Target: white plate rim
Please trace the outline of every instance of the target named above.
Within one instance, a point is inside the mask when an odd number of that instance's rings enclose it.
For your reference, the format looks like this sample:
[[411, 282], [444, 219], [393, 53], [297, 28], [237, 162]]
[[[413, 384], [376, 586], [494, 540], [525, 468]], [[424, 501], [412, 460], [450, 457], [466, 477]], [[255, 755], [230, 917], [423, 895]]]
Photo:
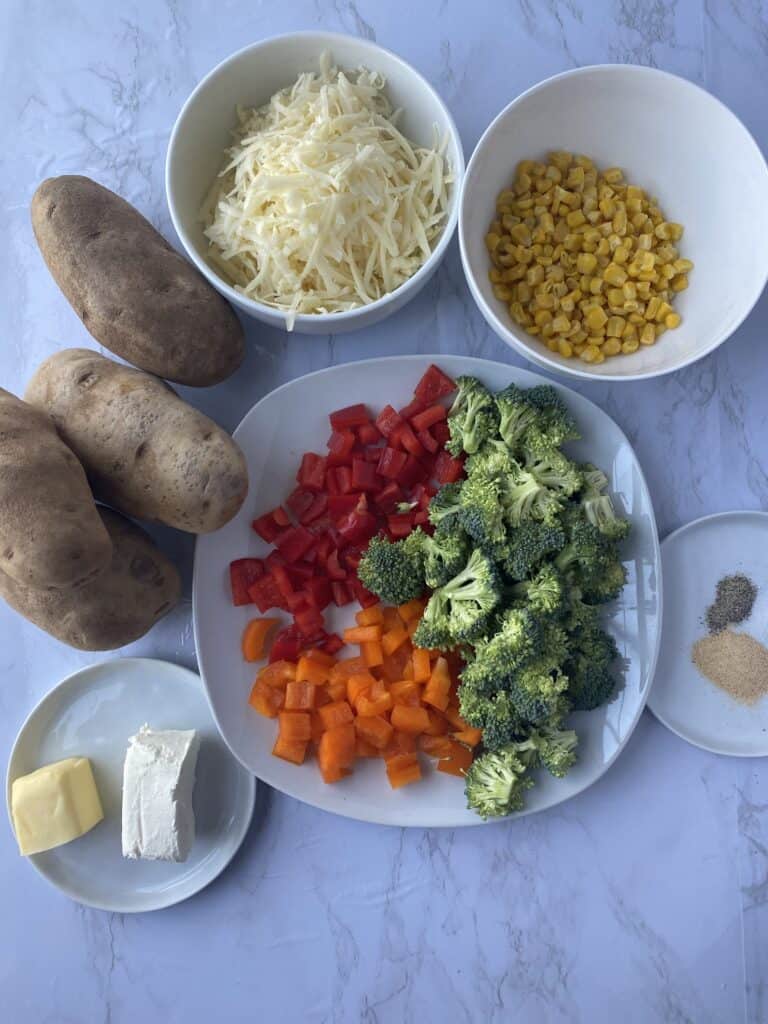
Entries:
[[[252, 820], [255, 806], [256, 777], [236, 758], [239, 766], [244, 770], [247, 781], [248, 793], [229, 856], [211, 873], [201, 872], [201, 880], [181, 896], [173, 896], [174, 889], [167, 890], [168, 898], [159, 898], [155, 904], [139, 908], [120, 903], [109, 904], [84, 898], [82, 892], [53, 880], [41, 866], [36, 854], [25, 858], [39, 875], [50, 885], [77, 903], [102, 911], [117, 913], [145, 913], [164, 909], [182, 902], [203, 890], [221, 874], [231, 862], [245, 838]], [[53, 701], [55, 696], [76, 682], [82, 676], [116, 662], [152, 667], [158, 665], [175, 670], [188, 684], [201, 688], [211, 711], [210, 699], [199, 675], [187, 667], [161, 659], [142, 657], [130, 657], [104, 660], [78, 669], [61, 680], [47, 691], [26, 716], [18, 731], [10, 752], [6, 774], [6, 806], [10, 827], [15, 840], [15, 833], [11, 811], [11, 790], [14, 779], [12, 768], [20, 744], [26, 731], [37, 715], [43, 712], [47, 704]], [[217, 731], [227, 749], [232, 751], [222, 735], [214, 716]]]
[[[643, 470], [634, 448], [624, 432], [611, 415], [588, 398], [561, 381], [553, 381], [529, 369], [502, 362], [469, 355], [449, 353], [414, 353], [345, 361], [304, 374], [285, 382], [261, 397], [244, 415], [232, 433], [234, 440], [262, 403], [300, 381], [323, 377], [343, 367], [354, 366], [364, 367], [396, 362], [437, 364], [448, 359], [459, 359], [486, 364], [509, 373], [519, 373], [533, 384], [546, 384], [576, 395], [611, 421], [622, 440], [632, 454], [635, 468], [647, 498], [656, 575], [657, 617], [659, 623], [653, 652], [648, 662], [647, 683], [623, 743], [601, 767], [600, 771], [581, 787], [556, 803], [544, 808], [525, 808], [506, 817], [455, 821], [451, 823], [426, 825], [415, 822], [394, 823], [372, 811], [364, 815], [346, 811], [343, 806], [336, 808], [322, 807], [295, 793], [287, 793], [277, 784], [259, 775], [260, 780], [283, 794], [324, 812], [365, 823], [401, 828], [457, 828], [498, 825], [552, 809], [584, 792], [600, 780], [624, 750], [636, 728], [646, 706], [655, 675], [661, 644], [664, 607], [662, 563], [658, 530], [652, 496]], [[198, 537], [195, 543], [192, 588], [192, 622], [201, 680], [209, 703], [210, 710], [221, 736], [231, 753], [248, 772], [254, 771], [240, 757], [231, 745], [219, 721], [199, 653], [198, 609], [196, 595], [202, 583], [198, 545], [202, 538]]]
[[[683, 741], [702, 750], [722, 756], [740, 758], [768, 758], [768, 739], [767, 739], [764, 753], [758, 754], [738, 751], [722, 746], [702, 743], [692, 738], [684, 732], [674, 727], [654, 705], [652, 698], [654, 688], [652, 683], [648, 697], [648, 710], [658, 722]], [[708, 514], [684, 524], [666, 536], [661, 543], [662, 562], [664, 549], [668, 544], [677, 540], [683, 534], [717, 520], [729, 520], [734, 518], [747, 517], [763, 520], [768, 529], [768, 512], [758, 509], [735, 509], [727, 511]], [[664, 626], [662, 609], [662, 626], [659, 636], [663, 635]]]

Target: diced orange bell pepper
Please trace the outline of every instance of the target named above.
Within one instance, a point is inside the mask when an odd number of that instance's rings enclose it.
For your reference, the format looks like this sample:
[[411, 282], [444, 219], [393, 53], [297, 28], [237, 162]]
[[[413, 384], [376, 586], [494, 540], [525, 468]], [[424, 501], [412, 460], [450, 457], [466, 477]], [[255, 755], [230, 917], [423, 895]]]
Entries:
[[315, 707], [315, 699], [316, 687], [313, 683], [305, 681], [298, 681], [292, 680], [287, 683], [285, 691], [285, 707], [286, 711], [307, 711]]
[[348, 644], [363, 644], [373, 642], [380, 642], [382, 635], [382, 628], [380, 624], [375, 624], [371, 625], [350, 627], [343, 631], [343, 641]]
[[353, 719], [353, 713], [349, 703], [345, 700], [340, 700], [325, 705], [318, 710], [321, 719], [325, 726], [326, 730], [330, 730], [336, 727], [347, 724], [352, 723]]
[[405, 628], [401, 627], [392, 629], [382, 635], [381, 644], [385, 656], [392, 655], [395, 651], [408, 641], [408, 634]]
[[309, 682], [319, 685], [328, 681], [330, 670], [328, 666], [314, 658], [305, 655], [300, 657], [296, 667], [296, 681]]
[[403, 622], [407, 623], [413, 620], [419, 620], [423, 613], [425, 605], [421, 599], [414, 599], [398, 607], [398, 613]]
[[395, 789], [417, 781], [421, 778], [421, 767], [416, 753], [400, 753], [386, 760], [386, 770], [390, 786]]
[[339, 725], [325, 731], [320, 739], [318, 747], [318, 762], [324, 781], [329, 782], [338, 781], [349, 773], [354, 762], [356, 750], [356, 732], [351, 722], [343, 725]]
[[242, 637], [241, 646], [244, 659], [249, 662], [256, 661], [263, 657], [267, 637], [269, 633], [280, 621], [276, 618], [254, 618], [246, 625]]
[[394, 728], [382, 717], [374, 716], [372, 717], [357, 717], [354, 723], [357, 734], [362, 737], [378, 750], [383, 750], [388, 746], [393, 736]]
[[440, 736], [445, 735], [451, 731], [451, 726], [442, 714], [438, 711], [428, 708], [427, 712], [429, 719], [429, 727], [424, 730], [425, 734], [433, 736]]
[[295, 764], [302, 764], [306, 756], [307, 742], [285, 739], [282, 735], [278, 735], [277, 739], [272, 749], [272, 754], [277, 757]]
[[388, 746], [382, 751], [382, 755], [386, 759], [399, 753], [412, 753], [416, 751], [418, 747], [418, 737], [414, 734], [396, 730]]
[[361, 736], [358, 733], [356, 740], [356, 746], [355, 750], [357, 758], [378, 758], [380, 754], [379, 750], [368, 742]]
[[326, 666], [330, 669], [336, 664], [336, 660], [335, 656], [329, 654], [317, 648], [312, 648], [305, 652], [305, 656]]
[[367, 668], [372, 668], [382, 665], [384, 657], [380, 642], [375, 641], [361, 643], [361, 653]]
[[482, 740], [482, 730], [474, 727], [470, 727], [463, 730], [453, 732], [453, 739], [470, 747], [476, 747]]
[[390, 685], [390, 691], [395, 705], [419, 706], [421, 702], [421, 687], [417, 684], [410, 680], [401, 680]]
[[411, 656], [413, 671], [413, 677], [415, 681], [420, 683], [427, 682], [430, 678], [432, 672], [429, 654], [429, 651], [419, 648], [414, 648]]
[[452, 740], [446, 735], [435, 736], [427, 734], [423, 734], [419, 739], [419, 748], [431, 757], [442, 758], [447, 758], [452, 754], [453, 748]]
[[331, 670], [329, 678], [332, 683], [342, 680], [346, 682], [346, 679], [351, 675], [358, 674], [366, 670], [367, 666], [361, 656], [357, 656], [346, 659], [343, 659], [337, 662]]
[[355, 707], [360, 696], [369, 693], [375, 680], [369, 672], [365, 672], [348, 677], [346, 687], [346, 696], [349, 704]]
[[382, 628], [384, 632], [403, 625], [403, 622], [399, 615], [397, 607], [385, 606], [382, 610]]
[[382, 606], [378, 604], [363, 609], [356, 613], [355, 619], [358, 626], [379, 625], [383, 623], [383, 615]]
[[359, 717], [366, 717], [381, 716], [393, 708], [393, 699], [390, 693], [386, 692], [375, 698], [368, 694], [361, 694], [356, 701], [356, 710]]
[[266, 666], [261, 669], [257, 678], [262, 682], [269, 686], [276, 687], [284, 687], [288, 681], [295, 679], [296, 675], [296, 665], [292, 662], [280, 660]]
[[458, 776], [463, 778], [473, 761], [473, 753], [469, 748], [460, 743], [453, 741], [451, 752], [447, 757], [439, 760], [437, 767], [439, 771]]
[[391, 724], [397, 730], [418, 735], [426, 731], [430, 724], [427, 710], [419, 706], [411, 706], [395, 703], [391, 716]]
[[471, 728], [471, 727], [461, 716], [459, 709], [456, 705], [450, 704], [443, 712], [444, 715], [454, 728], [454, 730], [461, 731]]
[[444, 658], [439, 657], [435, 663], [429, 680], [426, 685], [422, 696], [423, 700], [444, 713], [450, 701], [450, 694], [451, 680], [447, 664]]
[[332, 701], [337, 701], [342, 700], [346, 697], [346, 680], [340, 680], [336, 682], [329, 682], [325, 688], [329, 698]]
[[257, 679], [252, 688], [249, 698], [249, 704], [260, 714], [266, 717], [275, 718], [284, 702], [284, 692], [280, 689], [271, 687]]
[[308, 742], [311, 738], [311, 722], [309, 714], [305, 712], [283, 711], [278, 715], [279, 735], [288, 742]]

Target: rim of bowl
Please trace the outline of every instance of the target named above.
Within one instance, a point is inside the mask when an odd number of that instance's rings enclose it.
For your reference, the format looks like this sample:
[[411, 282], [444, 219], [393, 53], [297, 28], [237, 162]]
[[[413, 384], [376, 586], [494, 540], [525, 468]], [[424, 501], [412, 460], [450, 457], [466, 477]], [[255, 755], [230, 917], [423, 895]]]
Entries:
[[729, 332], [717, 337], [708, 347], [673, 365], [649, 371], [619, 374], [593, 372], [552, 358], [546, 349], [536, 352], [517, 336], [512, 327], [503, 322], [481, 294], [474, 270], [468, 259], [465, 222], [465, 210], [473, 168], [480, 152], [488, 143], [499, 122], [526, 98], [557, 81], [597, 71], [608, 74], [629, 74], [653, 76], [671, 80], [674, 84], [705, 95], [708, 100], [722, 108], [739, 126], [761, 162], [768, 180], [768, 163], [753, 135], [736, 114], [723, 102], [707, 90], [683, 77], [660, 69], [634, 64], [612, 64], [608, 63], [583, 66], [553, 75], [535, 84], [517, 96], [496, 115], [478, 140], [467, 165], [461, 190], [458, 232], [462, 266], [469, 289], [485, 320], [503, 342], [534, 364], [564, 375], [592, 381], [630, 382], [664, 376], [689, 366], [708, 355], [734, 335], [756, 305], [768, 281], [768, 263], [765, 269], [762, 282], [745, 306], [744, 312]]
[[317, 40], [320, 47], [332, 49], [334, 41], [353, 42], [372, 55], [382, 53], [399, 64], [417, 80], [422, 88], [430, 94], [442, 112], [458, 156], [458, 167], [451, 167], [454, 177], [447, 222], [429, 257], [414, 274], [393, 291], [370, 303], [339, 313], [296, 314], [292, 333], [301, 333], [301, 325], [322, 323], [327, 325], [331, 334], [335, 325], [347, 323], [362, 315], [385, 306], [396, 297], [401, 298], [432, 273], [443, 257], [457, 227], [466, 167], [461, 137], [451, 112], [440, 95], [420, 72], [396, 53], [372, 41], [342, 33], [306, 31], [279, 34], [242, 47], [215, 65], [198, 83], [183, 104], [175, 120], [168, 143], [165, 167], [165, 182], [166, 198], [173, 226], [188, 256], [213, 286], [233, 304], [251, 307], [251, 313], [286, 318], [285, 311], [243, 295], [216, 273], [198, 253], [180, 222], [171, 181], [171, 167], [182, 122], [201, 92], [233, 63], [247, 54], [254, 54], [275, 43], [291, 39]]

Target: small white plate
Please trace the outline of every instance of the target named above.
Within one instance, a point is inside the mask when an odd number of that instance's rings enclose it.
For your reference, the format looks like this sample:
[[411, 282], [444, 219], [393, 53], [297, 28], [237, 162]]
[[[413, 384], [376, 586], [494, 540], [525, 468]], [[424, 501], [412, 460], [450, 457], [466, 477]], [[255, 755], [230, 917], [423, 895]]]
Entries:
[[[166, 908], [197, 893], [219, 875], [238, 850], [250, 823], [255, 801], [255, 779], [236, 762], [217, 732], [198, 676], [186, 668], [154, 659], [128, 658], [103, 662], [78, 671], [54, 687], [33, 710], [20, 730], [10, 757], [7, 780], [8, 808], [13, 780], [51, 762], [78, 755], [90, 757], [106, 818], [82, 838], [50, 851], [28, 857], [35, 869], [70, 898], [98, 909], [126, 913]], [[182, 864], [123, 859], [121, 851], [121, 803], [123, 763], [128, 740], [145, 722], [154, 728], [196, 729], [201, 737], [195, 791], [196, 838], [188, 860]]]
[[715, 753], [744, 757], [768, 755], [768, 696], [750, 707], [739, 703], [699, 673], [691, 659], [691, 649], [696, 640], [707, 633], [704, 615], [715, 597], [716, 585], [723, 576], [740, 572], [752, 579], [759, 591], [750, 618], [733, 628], [749, 633], [761, 642], [768, 643], [768, 514], [755, 511], [739, 511], [708, 516], [686, 525], [667, 537], [661, 546], [665, 594], [661, 650], [654, 683], [648, 701], [649, 708], [660, 721], [684, 740]]
[[[424, 355], [386, 358], [343, 364], [293, 380], [264, 397], [245, 417], [233, 435], [246, 456], [251, 486], [249, 500], [225, 528], [197, 538], [193, 585], [193, 619], [200, 672], [221, 734], [238, 760], [262, 780], [284, 793], [321, 809], [365, 821], [398, 826], [451, 827], [483, 824], [477, 814], [467, 809], [462, 780], [428, 768], [422, 783], [392, 792], [380, 762], [371, 760], [356, 766], [353, 775], [336, 785], [325, 785], [314, 762], [296, 766], [271, 755], [277, 725], [248, 708], [248, 697], [257, 668], [241, 659], [240, 637], [255, 608], [232, 606], [228, 569], [231, 560], [249, 555], [266, 556], [268, 549], [249, 526], [253, 517], [281, 503], [293, 487], [301, 452], [323, 449], [329, 431], [328, 412], [354, 402], [364, 402], [377, 411], [388, 401], [398, 408], [410, 400], [417, 381], [433, 360], [450, 375], [474, 374], [496, 391], [513, 381], [525, 388], [550, 382], [539, 376], [507, 365], [465, 357]], [[582, 396], [555, 383], [576, 418], [583, 439], [568, 448], [578, 461], [593, 461], [605, 471], [620, 508], [631, 520], [634, 528], [622, 551], [629, 581], [618, 600], [605, 609], [605, 626], [615, 637], [626, 666], [615, 700], [595, 711], [572, 716], [580, 736], [579, 761], [563, 780], [542, 773], [527, 798], [526, 814], [551, 807], [586, 789], [606, 771], [626, 744], [643, 710], [656, 662], [661, 622], [660, 556], [652, 504], [640, 466], [628, 440], [609, 416]], [[328, 610], [329, 629], [339, 631], [353, 622], [352, 607]]]

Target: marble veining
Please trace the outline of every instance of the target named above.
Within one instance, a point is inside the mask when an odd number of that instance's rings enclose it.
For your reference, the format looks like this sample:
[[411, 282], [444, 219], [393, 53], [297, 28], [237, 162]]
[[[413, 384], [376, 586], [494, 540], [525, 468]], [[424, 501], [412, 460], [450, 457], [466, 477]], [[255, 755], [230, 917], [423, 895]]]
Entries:
[[[9, 1024], [246, 1021], [399, 1024], [421, 1021], [554, 1024], [767, 1024], [768, 1009], [768, 770], [762, 761], [724, 759], [687, 747], [645, 714], [621, 759], [596, 786], [567, 804], [533, 818], [459, 832], [386, 829], [334, 818], [261, 788], [253, 829], [228, 872], [205, 892], [175, 909], [138, 917], [104, 914], [76, 906], [45, 885], [17, 855], [8, 824], [0, 828], [0, 1019]], [[708, 88], [737, 112], [765, 150], [768, 146], [768, 8], [763, 0], [439, 0], [291, 0], [245, 4], [224, 0], [127, 0], [124, 4], [7, 0], [1, 6], [0, 195], [6, 241], [0, 250], [3, 386], [20, 393], [37, 363], [62, 345], [94, 344], [48, 276], [32, 239], [27, 206], [37, 182], [47, 174], [86, 172], [120, 192], [171, 235], [162, 180], [168, 133], [181, 104], [201, 76], [234, 49], [270, 34], [311, 27], [357, 34], [391, 48], [421, 69], [452, 106], [468, 155], [488, 122], [508, 100], [543, 77], [574, 66], [607, 61], [636, 62], [675, 71]], [[671, 377], [630, 385], [581, 384], [577, 388], [609, 411], [629, 435], [648, 477], [662, 534], [704, 513], [768, 505], [766, 297], [733, 338], [714, 355]], [[353, 359], [408, 352], [457, 352], [524, 365], [492, 335], [470, 300], [454, 243], [437, 277], [398, 317], [359, 335], [321, 338], [290, 337], [250, 324], [247, 363], [235, 378], [214, 389], [184, 393], [230, 429], [259, 396], [298, 374]], [[57, 679], [98, 657], [66, 650], [1, 608], [0, 613], [0, 748], [6, 754], [28, 709]], [[195, 666], [189, 601], [192, 543], [159, 528], [153, 532], [184, 571], [187, 598], [152, 635], [123, 652], [159, 656]]]

